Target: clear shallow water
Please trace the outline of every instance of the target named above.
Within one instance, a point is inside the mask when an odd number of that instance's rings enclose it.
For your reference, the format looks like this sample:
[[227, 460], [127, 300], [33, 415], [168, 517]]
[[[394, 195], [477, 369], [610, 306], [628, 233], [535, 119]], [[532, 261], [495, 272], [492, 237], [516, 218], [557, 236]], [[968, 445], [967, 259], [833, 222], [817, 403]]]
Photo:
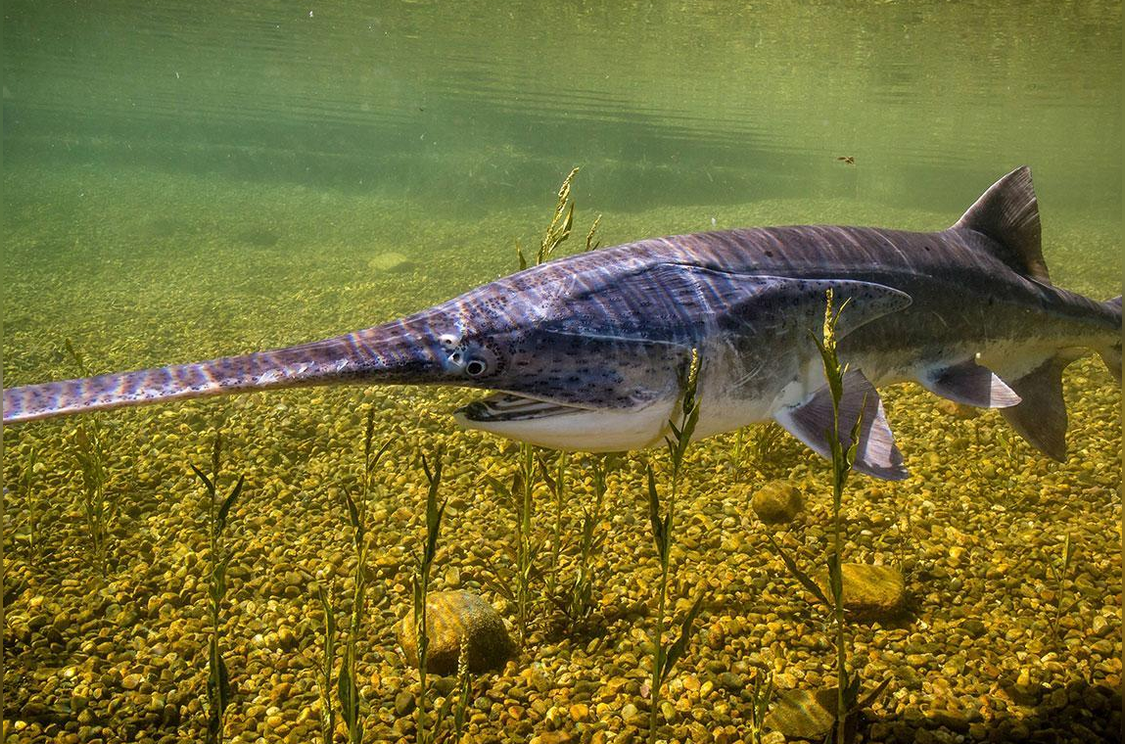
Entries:
[[[759, 4], [737, 11], [727, 4], [547, 7], [532, 3], [400, 3], [372, 12], [357, 4], [177, 6], [109, 2], [88, 13], [62, 3], [15, 3], [4, 10], [4, 378], [8, 385], [74, 376], [62, 342], [71, 337], [97, 372], [185, 361], [306, 341], [365, 326], [430, 305], [516, 268], [512, 242], [536, 243], [563, 174], [577, 164], [578, 237], [600, 212], [603, 243], [734, 225], [838, 221], [930, 230], [948, 225], [995, 179], [1020, 163], [1032, 165], [1042, 205], [1046, 256], [1056, 282], [1099, 298], [1121, 293], [1120, 4]], [[915, 720], [909, 709], [985, 710], [986, 735], [1008, 736], [1002, 722], [1078, 734], [1049, 706], [1020, 708], [1004, 693], [1025, 669], [1050, 692], [1119, 684], [1119, 537], [1119, 397], [1101, 366], [1091, 361], [1068, 374], [1073, 458], [1057, 466], [1008, 441], [999, 420], [950, 421], [915, 389], [887, 392], [889, 416], [916, 477], [892, 489], [860, 480], [852, 494], [855, 560], [897, 562], [906, 555], [919, 621], [905, 629], [858, 630], [872, 660], [868, 680], [899, 664], [880, 714], [892, 721]], [[482, 574], [473, 551], [507, 545], [511, 527], [479, 479], [511, 465], [511, 456], [490, 436], [458, 433], [446, 413], [471, 394], [378, 388], [291, 392], [124, 411], [103, 417], [114, 444], [114, 483], [131, 501], [120, 527], [119, 596], [91, 601], [74, 577], [87, 573], [70, 440], [75, 419], [5, 430], [5, 472], [11, 479], [34, 446], [47, 466], [40, 485], [58, 523], [47, 567], [28, 568], [19, 539], [9, 543], [17, 577], [30, 583], [15, 605], [17, 627], [36, 593], [78, 619], [62, 640], [80, 645], [94, 635], [81, 611], [135, 608], [155, 639], [137, 649], [136, 665], [149, 671], [171, 615], [150, 599], [186, 580], [171, 564], [202, 549], [197, 534], [198, 502], [185, 462], [206, 463], [212, 426], [227, 432], [232, 467], [247, 473], [251, 488], [238, 522], [246, 547], [232, 623], [236, 645], [304, 619], [306, 601], [277, 600], [266, 582], [295, 566], [312, 576], [349, 536], [326, 490], [354, 473], [364, 402], [380, 410], [380, 433], [399, 431], [384, 547], [391, 562], [371, 617], [373, 668], [385, 678], [365, 693], [375, 709], [389, 710], [403, 684], [389, 630], [409, 599], [402, 588], [409, 551], [417, 543], [418, 451], [444, 440], [451, 463], [448, 493], [473, 496], [451, 513], [439, 588], [454, 588], [447, 571], [457, 567], [470, 587]], [[707, 631], [731, 639], [720, 658], [694, 644], [690, 664], [770, 659], [775, 647], [799, 672], [831, 673], [797, 589], [782, 576], [726, 467], [732, 440], [723, 436], [695, 450], [688, 527], [715, 540], [696, 539], [691, 578], [715, 593]], [[635, 490], [643, 477], [637, 457], [612, 496], [612, 536], [600, 596], [624, 606], [651, 600], [650, 545]], [[1082, 556], [1074, 587], [1079, 645], [1048, 659], [1043, 622], [1052, 612], [1044, 572], [1064, 532], [1076, 535]], [[19, 700], [57, 682], [70, 665], [102, 675], [100, 655], [38, 646], [32, 633], [4, 682]], [[644, 659], [643, 647], [619, 622], [597, 651], [560, 660], [565, 644], [535, 646], [530, 657], [552, 674], [599, 681], [620, 649]], [[252, 700], [273, 698], [279, 682], [257, 672], [290, 657], [264, 643], [238, 648], [241, 715]], [[792, 447], [784, 464], [811, 501], [807, 546], [822, 548], [823, 463]], [[284, 714], [292, 718], [315, 698], [300, 669]], [[171, 686], [194, 692], [202, 664], [175, 667]], [[412, 265], [395, 272], [377, 268], [388, 253], [402, 253]], [[984, 619], [988, 635], [966, 641], [964, 618]], [[500, 719], [482, 727], [518, 736], [519, 722]], [[198, 722], [185, 701], [183, 734]], [[115, 656], [113, 674], [133, 673]], [[980, 700], [1011, 701], [1008, 712]]]

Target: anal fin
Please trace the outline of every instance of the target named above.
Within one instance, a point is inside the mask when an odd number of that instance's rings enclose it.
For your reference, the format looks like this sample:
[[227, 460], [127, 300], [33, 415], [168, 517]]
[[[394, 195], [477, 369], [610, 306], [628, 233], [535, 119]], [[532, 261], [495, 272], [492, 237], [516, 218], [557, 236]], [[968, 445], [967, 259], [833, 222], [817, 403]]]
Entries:
[[[896, 446], [878, 393], [869, 380], [857, 369], [845, 373], [843, 380], [843, 394], [840, 402], [838, 436], [845, 449], [851, 445], [851, 431], [862, 414], [862, 419], [853, 469], [870, 476], [887, 480], [901, 480], [908, 476], [901, 453]], [[819, 454], [827, 458], [832, 456], [827, 434], [833, 428], [833, 414], [831, 393], [825, 385], [802, 404], [775, 414], [775, 419], [780, 425]]]
[[1016, 405], [1021, 401], [1020, 396], [990, 370], [970, 359], [960, 363], [930, 368], [918, 379], [922, 386], [939, 396], [961, 404], [983, 408], [1004, 408]]

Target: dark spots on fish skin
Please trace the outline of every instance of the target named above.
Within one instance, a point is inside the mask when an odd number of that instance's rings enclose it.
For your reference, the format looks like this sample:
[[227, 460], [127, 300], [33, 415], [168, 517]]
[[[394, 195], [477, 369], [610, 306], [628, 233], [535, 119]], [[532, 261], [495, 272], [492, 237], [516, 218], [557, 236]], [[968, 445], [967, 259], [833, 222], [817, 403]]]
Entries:
[[768, 251], [765, 251], [765, 256], [769, 258], [773, 258], [774, 256], [774, 252], [770, 250], [766, 250]]

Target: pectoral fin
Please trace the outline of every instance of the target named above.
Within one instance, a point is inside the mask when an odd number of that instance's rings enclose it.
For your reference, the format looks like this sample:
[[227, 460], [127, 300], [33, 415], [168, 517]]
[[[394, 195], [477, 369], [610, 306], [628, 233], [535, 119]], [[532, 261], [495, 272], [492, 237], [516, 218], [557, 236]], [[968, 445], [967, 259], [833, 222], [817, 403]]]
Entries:
[[[909, 475], [903, 465], [903, 457], [895, 445], [893, 435], [886, 420], [882, 402], [875, 388], [859, 370], [845, 372], [843, 380], [843, 394], [840, 402], [838, 436], [845, 449], [851, 446], [851, 431], [862, 414], [862, 418], [853, 468], [857, 471], [878, 478], [889, 480], [901, 480]], [[775, 420], [789, 432], [819, 454], [827, 458], [832, 457], [828, 437], [833, 425], [832, 397], [826, 385], [803, 403], [775, 414]]]
[[927, 389], [939, 396], [961, 404], [983, 408], [1005, 408], [1016, 405], [1021, 401], [1020, 396], [990, 370], [971, 359], [957, 364], [936, 366], [929, 369], [918, 380]]

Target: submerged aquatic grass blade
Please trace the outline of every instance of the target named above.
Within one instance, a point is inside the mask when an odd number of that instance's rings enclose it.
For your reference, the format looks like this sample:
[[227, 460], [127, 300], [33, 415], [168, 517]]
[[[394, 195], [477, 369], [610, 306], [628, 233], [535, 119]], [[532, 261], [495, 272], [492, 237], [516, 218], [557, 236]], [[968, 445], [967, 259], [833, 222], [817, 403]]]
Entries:
[[774, 689], [773, 674], [768, 670], [759, 669], [755, 676], [754, 683], [750, 690], [749, 725], [750, 740], [752, 744], [762, 744], [762, 739], [765, 732], [765, 723], [772, 700]]
[[677, 500], [679, 493], [684, 457], [699, 417], [699, 405], [697, 389], [702, 360], [697, 349], [692, 349], [689, 368], [681, 376], [681, 394], [678, 425], [673, 419], [667, 422], [672, 434], [665, 437], [670, 460], [670, 471], [667, 505], [662, 504], [651, 464], [646, 465], [646, 479], [650, 526], [660, 565], [660, 580], [657, 598], [656, 621], [652, 634], [653, 662], [650, 684], [651, 690], [648, 739], [651, 744], [656, 741], [661, 687], [676, 662], [683, 654], [689, 641], [693, 623], [701, 607], [703, 596], [701, 592], [682, 621], [679, 637], [669, 646], [665, 646], [663, 638], [665, 630], [669, 582]]
[[827, 560], [829, 578], [831, 607], [835, 630], [837, 689], [836, 721], [834, 737], [836, 744], [844, 744], [847, 738], [847, 723], [851, 707], [855, 700], [848, 677], [847, 664], [848, 652], [842, 582], [842, 563], [843, 529], [841, 515], [842, 495], [855, 455], [864, 407], [860, 408], [861, 413], [852, 429], [850, 446], [845, 449], [839, 436], [840, 404], [843, 397], [843, 379], [846, 369], [840, 365], [837, 353], [836, 327], [848, 301], [834, 313], [832, 290], [826, 292], [825, 315], [821, 338], [814, 338], [819, 351], [832, 402], [832, 425], [827, 433], [832, 455], [833, 493], [833, 546]]
[[704, 595], [701, 589], [693, 603], [686, 613], [680, 625], [680, 632], [676, 639], [667, 649], [663, 666], [661, 684], [666, 680], [669, 673], [683, 654], [691, 637], [692, 626], [702, 607]]
[[435, 712], [435, 719], [432, 740], [444, 744], [448, 742], [458, 742], [462, 740], [467, 719], [468, 706], [472, 691], [473, 676], [469, 669], [469, 647], [467, 637], [463, 636], [459, 645], [455, 688], [446, 694], [441, 704]]
[[222, 650], [222, 633], [221, 612], [227, 589], [227, 572], [234, 552], [226, 546], [225, 535], [230, 513], [243, 491], [246, 475], [240, 475], [234, 487], [220, 500], [218, 489], [218, 479], [221, 468], [222, 436], [217, 432], [212, 449], [210, 476], [190, 462], [189, 467], [204, 486], [210, 567], [208, 571], [208, 613], [210, 624], [208, 645], [207, 716], [206, 738], [209, 744], [221, 744], [224, 739], [226, 716], [231, 699], [230, 676]]
[[554, 471], [542, 456], [537, 457], [541, 479], [553, 496], [555, 519], [551, 543], [551, 570], [548, 576], [547, 591], [548, 597], [555, 597], [559, 581], [560, 562], [562, 547], [563, 517], [563, 506], [566, 483], [567, 467], [569, 459], [566, 452], [561, 451], [557, 453]]
[[341, 715], [348, 730], [348, 739], [351, 744], [361, 744], [364, 737], [364, 722], [362, 716], [362, 696], [359, 688], [357, 666], [363, 623], [366, 613], [366, 600], [368, 576], [368, 556], [370, 548], [368, 514], [373, 488], [373, 479], [380, 460], [396, 440], [392, 434], [378, 449], [374, 449], [375, 421], [375, 408], [373, 404], [368, 409], [365, 421], [361, 475], [359, 487], [355, 496], [349, 488], [341, 488], [341, 495], [352, 531], [352, 543], [355, 560], [351, 615], [345, 640], [343, 658], [337, 684], [337, 693], [341, 708]]
[[1062, 638], [1061, 630], [1063, 617], [1079, 605], [1077, 597], [1066, 600], [1066, 583], [1071, 575], [1071, 567], [1074, 556], [1077, 551], [1077, 544], [1072, 538], [1071, 533], [1066, 533], [1058, 554], [1057, 559], [1047, 558], [1047, 571], [1053, 585], [1054, 605], [1054, 610], [1050, 618], [1051, 640], [1057, 645], [1061, 644]]
[[220, 533], [224, 530], [230, 510], [233, 506], [241, 494], [245, 483], [245, 475], [240, 475], [236, 485], [224, 500], [218, 512], [216, 520], [216, 528]]
[[436, 556], [441, 524], [448, 500], [437, 502], [441, 485], [443, 468], [442, 450], [439, 446], [434, 452], [432, 468], [426, 455], [421, 455], [421, 465], [428, 483], [425, 510], [425, 520], [426, 534], [422, 551], [415, 553], [415, 570], [413, 580], [413, 619], [417, 651], [417, 669], [419, 677], [419, 691], [416, 703], [416, 741], [426, 743], [433, 742], [437, 735], [436, 730], [431, 729], [426, 709], [428, 698], [428, 674], [429, 624], [427, 607], [432, 565]]
[[586, 236], [585, 243], [585, 251], [589, 252], [597, 250], [601, 246], [601, 242], [595, 236], [600, 224], [602, 217], [599, 213], [591, 225]]
[[516, 612], [516, 626], [521, 645], [526, 642], [535, 605], [541, 599], [534, 590], [533, 581], [543, 576], [537, 560], [543, 546], [542, 541], [536, 538], [534, 530], [534, 493], [538, 485], [540, 469], [537, 464], [539, 460], [535, 448], [528, 444], [520, 443], [517, 466], [510, 487], [491, 475], [485, 474], [484, 478], [497, 495], [500, 501], [511, 510], [514, 518], [513, 544], [504, 546], [503, 550], [511, 562], [510, 569], [501, 569], [496, 562], [486, 556], [481, 557], [492, 569], [492, 576], [485, 582], [499, 594], [515, 604]]
[[[318, 583], [316, 589], [318, 599], [324, 616], [323, 629], [323, 650], [320, 663], [317, 669], [317, 681], [319, 701], [321, 706], [320, 728], [322, 744], [333, 744], [335, 729], [335, 709], [332, 701], [333, 677], [336, 655], [337, 629], [336, 618], [331, 587], [327, 593], [323, 586]], [[326, 575], [326, 580], [331, 581], [331, 575]]]
[[570, 197], [573, 178], [578, 174], [579, 167], [574, 167], [565, 178], [557, 193], [557, 199], [555, 209], [550, 223], [545, 232], [536, 257], [536, 265], [541, 264], [549, 260], [556, 249], [569, 238], [572, 230], [575, 206]]
[[[839, 431], [841, 401], [843, 397], [843, 381], [847, 368], [838, 361], [836, 328], [847, 303], [834, 310], [833, 293], [827, 290], [822, 335], [810, 334], [818, 350], [832, 402], [832, 421], [825, 434], [829, 445], [832, 470], [832, 542], [826, 561], [828, 588], [827, 593], [795, 561], [770, 534], [765, 534], [774, 553], [781, 559], [789, 573], [828, 610], [831, 620], [836, 672], [836, 706], [835, 721], [827, 740], [836, 744], [845, 744], [854, 732], [854, 717], [860, 710], [861, 678], [848, 672], [849, 651], [842, 571], [843, 562], [844, 528], [841, 514], [843, 494], [854, 464], [863, 424], [863, 412], [866, 408], [866, 397], [860, 407], [860, 413], [850, 430], [848, 447], [844, 447]], [[885, 687], [885, 683], [876, 689], [875, 696]]]
[[795, 559], [787, 553], [768, 531], [766, 537], [774, 553], [780, 557], [790, 574], [808, 591], [818, 600], [826, 606], [832, 604], [821, 588], [809, 574], [800, 568]]
[[825, 315], [821, 339], [815, 339], [821, 356], [822, 366], [831, 392], [833, 420], [828, 436], [832, 454], [833, 488], [833, 546], [827, 560], [831, 599], [831, 608], [835, 629], [837, 688], [836, 723], [834, 729], [834, 742], [844, 744], [849, 740], [849, 720], [858, 712], [857, 705], [861, 681], [858, 675], [850, 680], [847, 667], [849, 652], [844, 604], [842, 572], [843, 526], [841, 515], [843, 492], [855, 461], [866, 403], [866, 397], [860, 407], [860, 413], [851, 430], [849, 446], [845, 448], [839, 436], [840, 404], [843, 397], [843, 379], [847, 369], [838, 360], [836, 330], [841, 316], [848, 304], [847, 300], [834, 312], [832, 290], [827, 290], [826, 295]]
[[346, 664], [340, 668], [337, 693], [341, 709], [341, 714], [349, 734], [349, 741], [354, 742], [358, 740], [353, 737], [352, 731], [357, 731], [360, 724], [360, 708], [359, 691], [354, 681], [354, 677], [349, 668], [350, 664]]
[[[90, 545], [89, 550], [92, 563], [103, 580], [107, 574], [109, 557], [109, 540], [116, 517], [116, 506], [109, 489], [108, 459], [100, 416], [92, 415], [87, 420], [78, 424], [73, 433], [74, 453], [81, 472], [82, 487], [80, 493], [80, 504]], [[68, 338], [63, 342], [67, 353], [83, 377], [90, 377], [90, 371], [84, 359]]]
[[565, 612], [570, 629], [574, 631], [587, 620], [593, 609], [593, 590], [596, 577], [596, 565], [593, 559], [600, 552], [607, 533], [599, 530], [607, 491], [607, 479], [609, 474], [617, 465], [617, 456], [613, 454], [599, 456], [595, 455], [591, 465], [593, 485], [593, 498], [591, 504], [579, 503], [579, 508], [582, 514], [578, 559]]
[[25, 515], [24, 522], [27, 544], [27, 557], [30, 564], [37, 566], [42, 558], [43, 548], [40, 529], [45, 510], [41, 508], [42, 501], [36, 496], [33, 484], [38, 462], [38, 450], [32, 446], [28, 452], [26, 461], [20, 469], [16, 479], [17, 484], [16, 488], [23, 497]]
[[755, 428], [753, 441], [754, 457], [760, 472], [767, 477], [772, 477], [776, 472], [778, 466], [777, 462], [782, 451], [786, 437], [785, 430], [774, 421]]
[[651, 464], [646, 464], [647, 489], [650, 525], [653, 533], [654, 542], [658, 557], [662, 564], [666, 561], [667, 542], [667, 530], [668, 524], [666, 517], [662, 516], [660, 511], [661, 507], [660, 497], [656, 485], [654, 472]]

